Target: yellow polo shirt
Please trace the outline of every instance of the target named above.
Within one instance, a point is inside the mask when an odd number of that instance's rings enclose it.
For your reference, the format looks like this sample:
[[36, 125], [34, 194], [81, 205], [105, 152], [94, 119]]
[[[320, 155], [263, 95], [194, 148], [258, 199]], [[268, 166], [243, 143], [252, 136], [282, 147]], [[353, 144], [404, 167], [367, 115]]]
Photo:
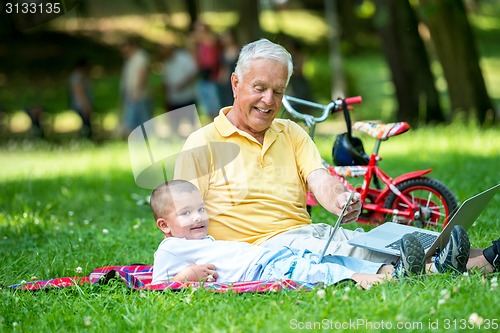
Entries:
[[279, 233], [297, 228], [312, 222], [306, 208], [306, 179], [309, 173], [317, 169], [323, 168], [319, 152], [307, 133], [297, 124], [291, 120], [276, 119], [265, 133], [264, 144], [260, 143], [247, 133], [236, 128], [225, 116], [232, 108], [228, 107], [222, 109], [214, 121], [189, 136], [177, 161], [174, 178], [189, 180], [198, 187], [203, 196], [210, 219], [209, 234], [218, 240], [234, 240], [258, 244]]

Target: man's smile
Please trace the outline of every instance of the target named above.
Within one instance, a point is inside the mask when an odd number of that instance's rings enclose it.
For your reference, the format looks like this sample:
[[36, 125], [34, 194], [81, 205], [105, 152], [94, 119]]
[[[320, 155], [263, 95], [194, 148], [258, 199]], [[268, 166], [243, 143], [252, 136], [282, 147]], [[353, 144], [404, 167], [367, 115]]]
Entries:
[[255, 110], [260, 113], [268, 113], [272, 110], [268, 109], [263, 109], [256, 107], [254, 107]]

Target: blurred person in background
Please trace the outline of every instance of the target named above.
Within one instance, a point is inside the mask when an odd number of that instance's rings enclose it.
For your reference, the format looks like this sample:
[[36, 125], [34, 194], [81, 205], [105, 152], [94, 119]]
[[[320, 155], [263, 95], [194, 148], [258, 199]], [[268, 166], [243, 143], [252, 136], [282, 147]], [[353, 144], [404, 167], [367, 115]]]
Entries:
[[[173, 45], [165, 45], [162, 51], [164, 59], [163, 63], [162, 82], [162, 95], [164, 99], [164, 105], [166, 112], [172, 111], [186, 106], [196, 104], [196, 83], [198, 76], [198, 67], [196, 61], [191, 53], [186, 49], [182, 47], [176, 47]], [[172, 131], [179, 131], [179, 126], [182, 119], [187, 119], [190, 125], [194, 125], [195, 121], [191, 112], [186, 112], [185, 115], [176, 113], [174, 116], [169, 118]]]
[[92, 132], [91, 119], [93, 111], [93, 99], [89, 74], [89, 64], [87, 58], [79, 58], [76, 62], [70, 76], [69, 82], [70, 92], [70, 106], [80, 117], [82, 121], [82, 135], [88, 138], [92, 138]]
[[221, 68], [218, 76], [219, 86], [219, 94], [221, 105], [221, 107], [232, 105], [234, 99], [231, 84], [231, 74], [234, 72], [238, 58], [239, 52], [241, 47], [237, 41], [235, 30], [228, 30], [220, 35], [221, 53]]
[[198, 20], [194, 25], [190, 40], [191, 46], [197, 62], [199, 70], [198, 91], [198, 99], [207, 114], [213, 119], [219, 112], [221, 105], [218, 92], [218, 76], [220, 68], [220, 49], [217, 36], [208, 25]]
[[123, 116], [124, 134], [127, 135], [134, 129], [139, 126], [152, 117], [152, 103], [148, 89], [149, 69], [150, 61], [149, 56], [145, 50], [140, 47], [137, 39], [128, 39], [122, 46], [122, 50], [125, 60], [123, 67], [120, 84], [121, 102], [124, 112]]

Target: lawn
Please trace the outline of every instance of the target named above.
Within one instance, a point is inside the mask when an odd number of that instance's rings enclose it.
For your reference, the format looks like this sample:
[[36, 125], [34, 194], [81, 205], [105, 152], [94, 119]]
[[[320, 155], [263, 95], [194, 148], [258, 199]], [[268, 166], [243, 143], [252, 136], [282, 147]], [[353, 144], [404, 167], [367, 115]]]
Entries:
[[[143, 201], [150, 192], [135, 186], [125, 142], [108, 142], [100, 145], [78, 141], [61, 144], [17, 140], [8, 142], [0, 148], [0, 251], [2, 258], [0, 269], [0, 332], [19, 331], [131, 331], [154, 332], [174, 331], [273, 332], [292, 331], [314, 327], [329, 331], [347, 327], [361, 331], [381, 331], [402, 326], [406, 331], [427, 331], [431, 327], [453, 331], [492, 331], [500, 319], [496, 306], [500, 302], [495, 275], [485, 277], [475, 272], [459, 277], [444, 275], [381, 285], [366, 291], [357, 289], [354, 285], [341, 285], [307, 291], [288, 291], [260, 294], [217, 294], [201, 290], [187, 290], [179, 292], [134, 292], [120, 282], [103, 285], [34, 292], [8, 290], [7, 285], [38, 279], [76, 275], [75, 269], [81, 266], [84, 276], [100, 266], [139, 263], [151, 264], [153, 254], [162, 237], [154, 224], [149, 208]], [[449, 127], [421, 128], [382, 144], [383, 168], [392, 175], [429, 167], [435, 169], [431, 175], [448, 185], [460, 201], [498, 182], [498, 172], [500, 144], [498, 129], [481, 130], [456, 124]], [[483, 247], [499, 236], [498, 195], [468, 232], [474, 246]], [[319, 136], [317, 143], [324, 157], [328, 160], [330, 138]], [[332, 222], [334, 217], [316, 207], [313, 211], [313, 220]], [[470, 326], [468, 320], [475, 312], [482, 320], [481, 328]], [[370, 150], [370, 139], [363, 137], [366, 147]]]
[[[287, 291], [271, 293], [217, 294], [203, 290], [188, 290], [177, 292], [136, 292], [116, 280], [107, 285], [88, 285], [66, 289], [29, 292], [8, 289], [9, 285], [32, 280], [77, 275], [76, 268], [81, 266], [83, 275], [105, 265], [152, 264], [153, 254], [162, 238], [145, 201], [150, 192], [135, 185], [126, 142], [109, 140], [99, 143], [75, 140], [73, 132], [64, 132], [75, 128], [75, 116], [67, 113], [66, 79], [38, 81], [12, 76], [0, 77], [0, 97], [5, 108], [15, 113], [10, 124], [14, 139], [6, 139], [3, 134], [0, 148], [0, 332], [280, 332], [313, 330], [376, 332], [396, 330], [412, 332], [438, 331], [497, 332], [500, 325], [498, 275], [484, 276], [476, 272], [457, 277], [449, 275], [433, 276], [377, 286], [365, 291], [351, 284], [346, 284], [305, 291]], [[484, 129], [455, 122], [450, 125], [419, 128], [383, 143], [381, 149], [381, 166], [391, 177], [420, 169], [433, 168], [430, 176], [440, 180], [452, 190], [459, 202], [499, 182], [500, 148], [500, 127]], [[393, 88], [381, 55], [361, 54], [344, 59], [347, 75], [356, 79], [354, 93], [363, 95], [364, 103], [356, 108], [354, 118], [390, 120], [394, 113]], [[478, 30], [483, 69], [490, 93], [496, 105], [500, 99], [498, 55], [498, 15], [480, 13], [472, 20]], [[93, 82], [99, 109], [110, 115], [109, 130], [115, 125], [118, 100], [118, 69], [119, 55], [115, 54], [99, 67]], [[49, 141], [26, 140], [26, 116], [20, 110], [37, 96], [57, 114], [56, 125], [62, 131]], [[499, 198], [498, 194], [468, 231], [474, 247], [484, 247], [500, 236]], [[325, 59], [313, 54], [306, 67], [306, 72], [316, 79], [313, 88], [327, 94]], [[318, 126], [316, 142], [324, 158], [331, 162], [330, 151], [333, 137], [327, 134], [338, 129], [338, 123], [329, 122]], [[312, 213], [313, 221], [331, 223], [336, 218], [317, 206]], [[373, 139], [355, 133], [363, 139], [367, 152], [373, 147]], [[153, 87], [158, 88], [159, 75], [153, 75]], [[98, 53], [93, 59], [105, 61]], [[360, 227], [354, 223], [346, 228]], [[14, 67], [16, 62], [4, 62]]]

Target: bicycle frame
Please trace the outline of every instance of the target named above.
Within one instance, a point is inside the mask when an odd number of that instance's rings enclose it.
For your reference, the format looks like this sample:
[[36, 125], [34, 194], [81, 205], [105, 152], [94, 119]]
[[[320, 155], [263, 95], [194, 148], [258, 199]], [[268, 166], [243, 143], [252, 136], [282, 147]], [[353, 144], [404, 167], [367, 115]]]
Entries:
[[[422, 185], [415, 184], [410, 192], [403, 194], [397, 186], [401, 184], [403, 189], [406, 182], [424, 179], [426, 175], [430, 173], [432, 169], [419, 170], [403, 174], [393, 179], [378, 166], [378, 162], [383, 159], [378, 154], [381, 143], [390, 137], [406, 132], [409, 128], [408, 123], [394, 123], [403, 127], [391, 134], [386, 134], [380, 138], [376, 138], [376, 142], [367, 165], [351, 166], [332, 166], [323, 160], [323, 164], [331, 174], [341, 181], [348, 190], [361, 193], [362, 213], [357, 222], [369, 224], [379, 224], [385, 222], [386, 215], [391, 215], [395, 222], [404, 221], [408, 223], [426, 218], [426, 213], [432, 217], [436, 215], [449, 217], [450, 210], [456, 202], [453, 196], [450, 205], [448, 199], [451, 192], [447, 195], [443, 195], [441, 189], [436, 189], [428, 184], [429, 179]], [[283, 101], [286, 110], [294, 117], [303, 120], [309, 131], [310, 138], [314, 139], [315, 123], [325, 121], [329, 114], [339, 110], [343, 102], [350, 103], [360, 103], [362, 98], [358, 97], [349, 99], [333, 101], [326, 105], [319, 104], [288, 96], [284, 96]], [[321, 109], [323, 115], [316, 117], [300, 113], [291, 106], [289, 101]], [[363, 182], [361, 186], [355, 187], [344, 177], [363, 177]], [[441, 206], [431, 200], [432, 195], [436, 196], [444, 203], [445, 215], [441, 215]], [[307, 203], [310, 207], [318, 205], [313, 195], [308, 192]], [[387, 196], [394, 196], [398, 199], [391, 198], [394, 202], [398, 201], [396, 207], [386, 207]], [[429, 194], [427, 198], [422, 198], [417, 195], [413, 197], [412, 191], [419, 189]], [[377, 179], [385, 184], [385, 188], [375, 188], [370, 186], [372, 182]]]
[[[411, 172], [404, 174], [393, 179], [380, 169], [376, 163], [379, 158], [378, 155], [372, 154], [368, 166], [360, 166], [365, 169], [363, 183], [360, 187], [353, 187], [346, 178], [336, 172], [335, 167], [327, 164], [327, 168], [330, 173], [341, 181], [344, 186], [349, 190], [354, 190], [360, 193], [363, 204], [363, 209], [383, 214], [394, 214], [395, 216], [404, 217], [410, 219], [415, 219], [415, 211], [418, 211], [418, 205], [412, 202], [397, 189], [396, 185], [410, 179], [421, 177], [431, 172], [433, 169], [428, 169]], [[382, 207], [389, 193], [393, 192], [399, 198], [408, 206], [412, 208], [411, 210], [395, 212], [394, 209]], [[370, 185], [375, 176], [378, 177], [386, 187], [382, 189], [371, 188]], [[313, 206], [318, 205], [316, 201], [312, 195], [308, 195], [307, 200], [308, 205]], [[371, 223], [361, 218], [360, 222]], [[372, 203], [367, 201], [374, 198], [376, 200]]]

